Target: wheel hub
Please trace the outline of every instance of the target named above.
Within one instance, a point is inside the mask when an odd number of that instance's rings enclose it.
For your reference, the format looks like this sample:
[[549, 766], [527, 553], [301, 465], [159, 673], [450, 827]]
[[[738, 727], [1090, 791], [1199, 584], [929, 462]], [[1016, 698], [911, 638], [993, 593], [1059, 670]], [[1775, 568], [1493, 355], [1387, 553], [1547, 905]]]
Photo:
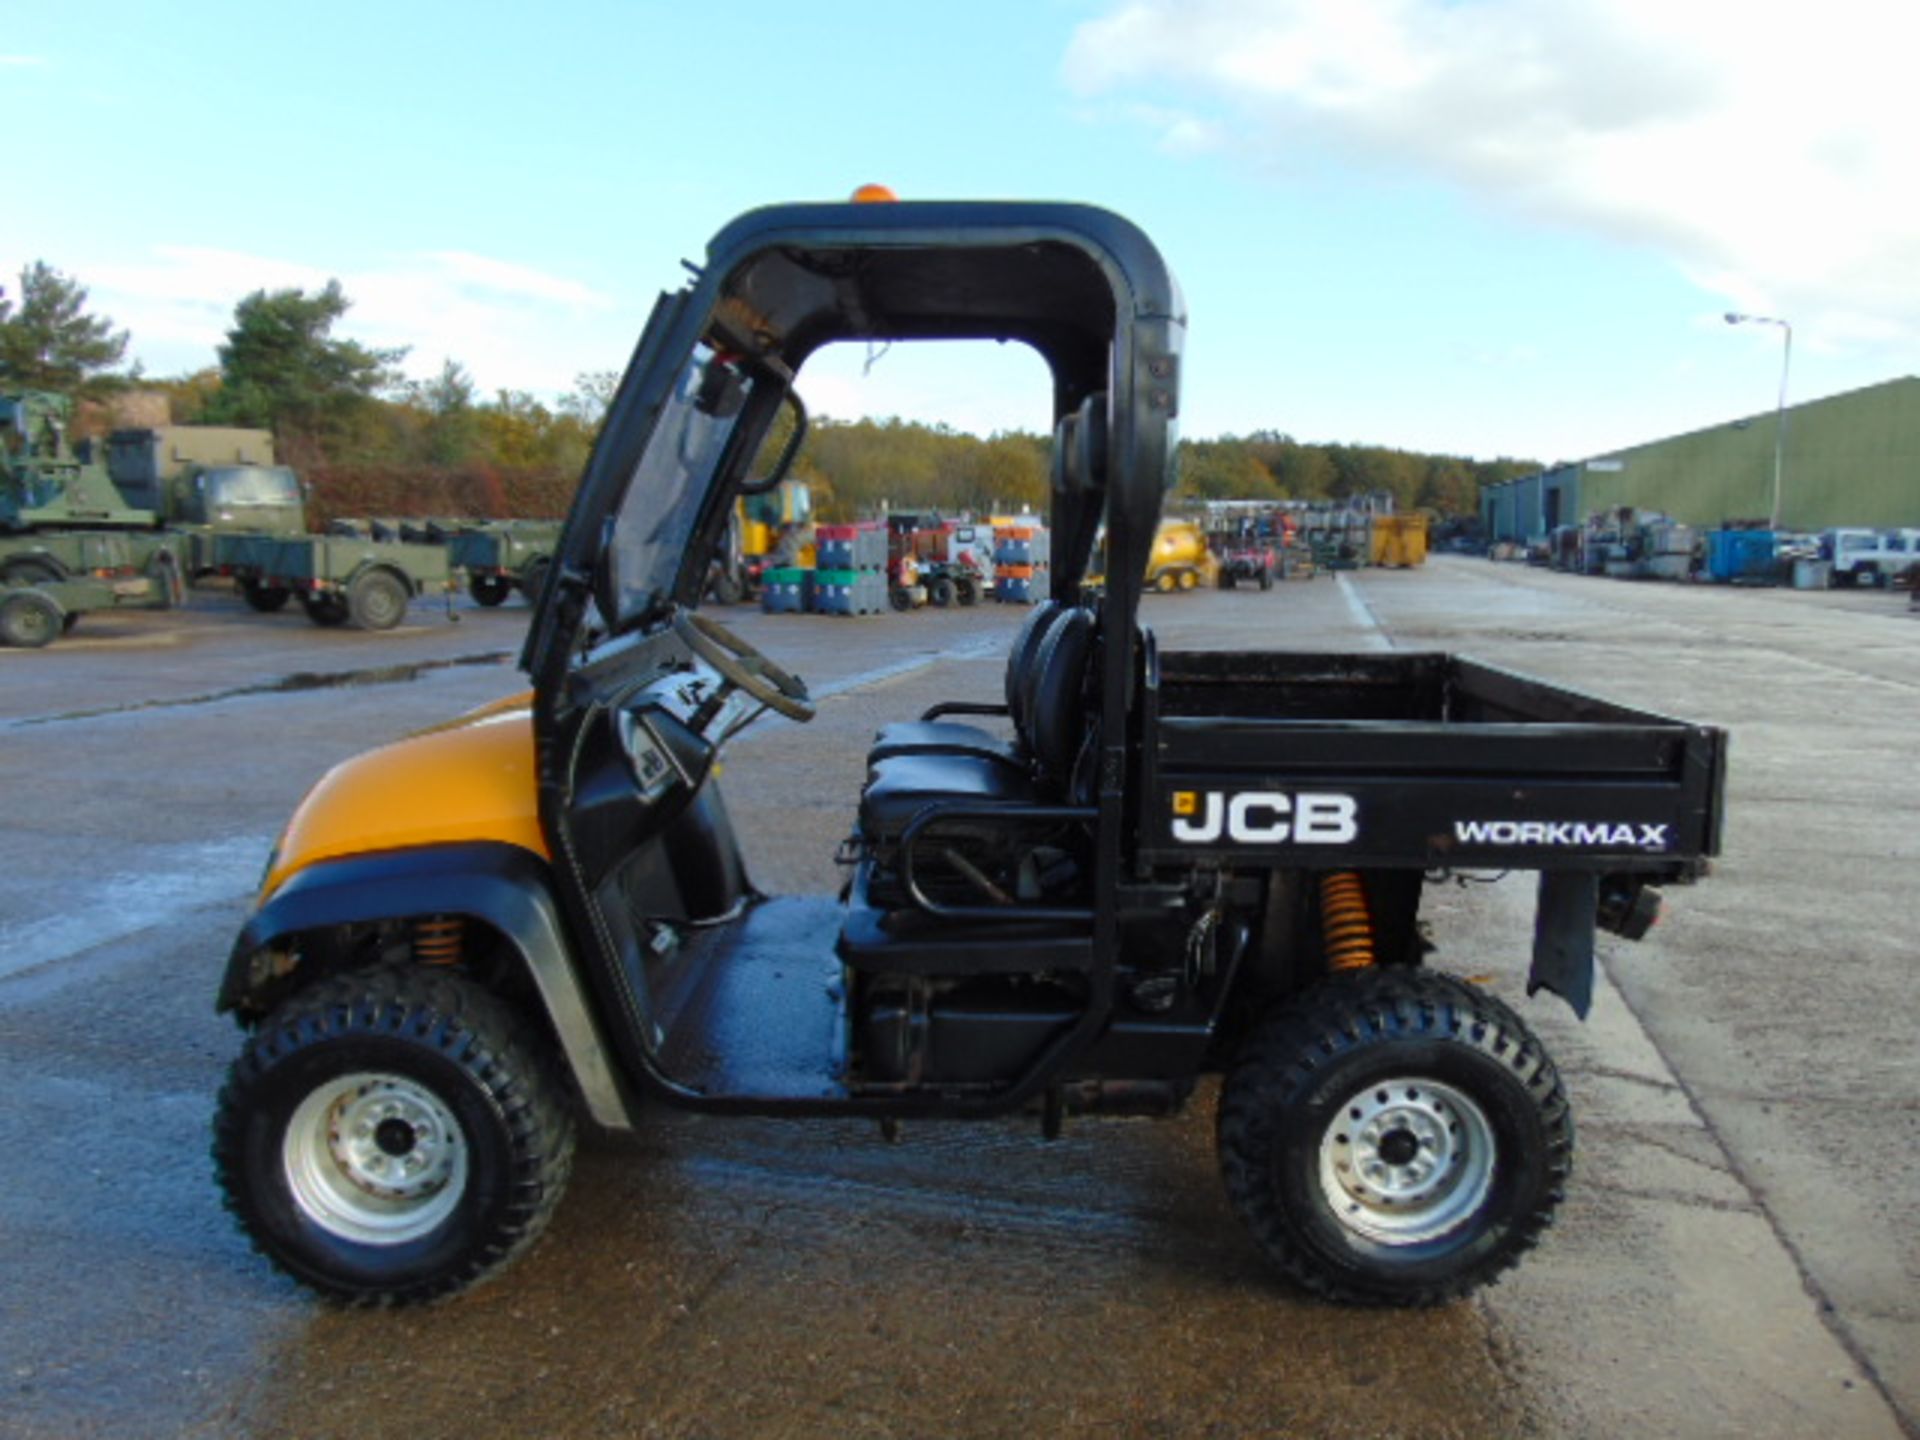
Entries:
[[1438, 1237], [1467, 1220], [1486, 1198], [1494, 1174], [1496, 1147], [1491, 1126], [1480, 1106], [1460, 1089], [1427, 1079], [1407, 1077], [1378, 1082], [1350, 1096], [1327, 1126], [1321, 1145], [1320, 1178], [1323, 1197], [1335, 1218], [1348, 1230], [1379, 1243], [1410, 1246]]
[[346, 1076], [317, 1088], [297, 1107], [284, 1142], [285, 1169], [294, 1201], [310, 1219], [342, 1237], [372, 1243], [401, 1243], [426, 1233], [451, 1213], [463, 1189], [467, 1166], [464, 1138], [458, 1123], [443, 1101], [427, 1087], [402, 1076], [364, 1073]]

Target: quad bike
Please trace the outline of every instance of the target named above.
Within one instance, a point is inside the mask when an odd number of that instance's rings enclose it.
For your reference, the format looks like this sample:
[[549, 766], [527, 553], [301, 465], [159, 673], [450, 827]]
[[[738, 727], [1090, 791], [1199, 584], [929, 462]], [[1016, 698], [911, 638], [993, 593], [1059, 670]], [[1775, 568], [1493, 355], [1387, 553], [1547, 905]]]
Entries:
[[[304, 799], [277, 844], [217, 996], [247, 1033], [217, 1106], [214, 1160], [231, 1209], [269, 1260], [328, 1297], [364, 1304], [434, 1300], [488, 1278], [529, 1248], [560, 1202], [579, 1122], [632, 1128], [658, 1103], [726, 1115], [986, 1118], [1033, 1110], [1050, 1136], [1069, 1114], [1178, 1112], [1205, 1076], [1219, 1075], [1219, 1156], [1232, 1204], [1279, 1271], [1317, 1293], [1347, 1302], [1427, 1306], [1466, 1294], [1512, 1266], [1548, 1225], [1571, 1173], [1573, 1133], [1565, 1087], [1539, 1039], [1493, 994], [1432, 969], [1420, 908], [1430, 876], [1457, 868], [1540, 872], [1531, 980], [1587, 1010], [1597, 926], [1638, 938], [1658, 910], [1660, 884], [1697, 879], [1720, 841], [1724, 738], [1718, 730], [1621, 708], [1444, 654], [1163, 653], [1138, 615], [1171, 464], [1185, 322], [1178, 288], [1149, 239], [1117, 215], [1074, 205], [911, 203], [763, 208], [722, 230], [690, 285], [658, 302], [591, 456], [520, 657], [531, 692], [338, 766]], [[951, 703], [878, 733], [844, 853], [852, 875], [842, 894], [767, 896], [747, 876], [718, 780], [722, 750], [763, 709], [803, 722], [814, 712], [804, 684], [696, 608], [736, 498], [779, 483], [805, 425], [760, 479], [750, 470], [811, 353], [830, 342], [1022, 340], [1050, 364], [1055, 412], [1050, 590], [1011, 645], [1002, 704]], [[1081, 585], [1103, 529], [1109, 582], [1097, 596]]]

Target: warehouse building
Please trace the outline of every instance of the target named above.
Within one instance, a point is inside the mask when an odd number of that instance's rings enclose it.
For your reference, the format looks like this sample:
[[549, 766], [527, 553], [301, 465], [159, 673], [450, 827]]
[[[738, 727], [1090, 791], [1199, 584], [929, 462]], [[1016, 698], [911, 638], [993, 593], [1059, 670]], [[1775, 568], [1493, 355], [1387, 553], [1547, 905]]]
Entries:
[[1786, 409], [1784, 433], [1773, 411], [1568, 464], [1481, 489], [1481, 519], [1490, 542], [1540, 540], [1558, 526], [1579, 523], [1591, 514], [1623, 506], [1663, 512], [1686, 524], [1712, 529], [1733, 521], [1766, 522], [1773, 509], [1776, 434], [1781, 434], [1780, 528], [1810, 533], [1837, 526], [1920, 527], [1920, 378], [1905, 377]]

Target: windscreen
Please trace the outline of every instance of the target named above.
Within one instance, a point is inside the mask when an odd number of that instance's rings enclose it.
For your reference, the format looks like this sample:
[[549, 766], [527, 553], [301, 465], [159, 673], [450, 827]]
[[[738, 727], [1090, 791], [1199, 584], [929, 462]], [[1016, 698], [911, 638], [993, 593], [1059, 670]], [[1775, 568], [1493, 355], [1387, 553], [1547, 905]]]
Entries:
[[206, 490], [210, 502], [222, 506], [289, 505], [299, 503], [301, 497], [294, 471], [284, 467], [218, 467], [206, 473]]
[[671, 591], [711, 480], [739, 418], [751, 382], [732, 364], [703, 343], [696, 348], [668, 398], [622, 501], [610, 547], [616, 605], [615, 628], [642, 617]]

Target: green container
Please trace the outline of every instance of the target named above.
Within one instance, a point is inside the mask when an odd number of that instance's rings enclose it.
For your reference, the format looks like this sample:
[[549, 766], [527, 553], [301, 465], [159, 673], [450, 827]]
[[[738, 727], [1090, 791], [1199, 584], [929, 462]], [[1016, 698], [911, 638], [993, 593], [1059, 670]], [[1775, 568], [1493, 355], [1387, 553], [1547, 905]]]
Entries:
[[814, 572], [816, 586], [851, 587], [858, 581], [862, 571], [837, 569], [833, 570], [822, 569]]
[[807, 569], [795, 567], [784, 567], [767, 570], [762, 578], [766, 584], [799, 586], [807, 583], [809, 578], [814, 572]]

